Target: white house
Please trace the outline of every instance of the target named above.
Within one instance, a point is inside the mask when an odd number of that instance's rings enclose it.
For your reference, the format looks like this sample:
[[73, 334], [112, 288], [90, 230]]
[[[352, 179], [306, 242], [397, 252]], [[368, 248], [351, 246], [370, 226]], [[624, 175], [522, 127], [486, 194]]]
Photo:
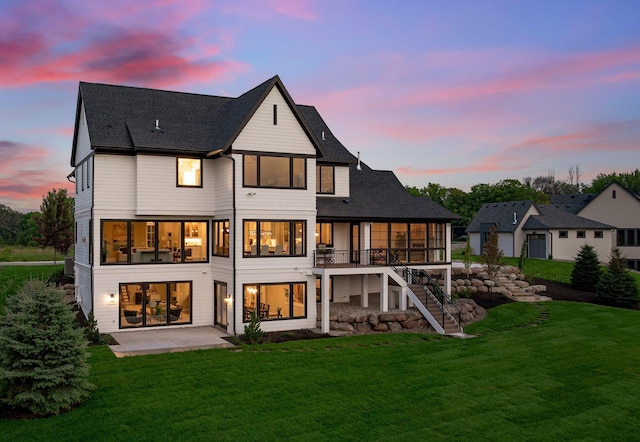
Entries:
[[426, 307], [425, 294], [442, 304], [448, 301], [424, 274], [416, 278], [418, 270], [433, 269], [444, 274], [444, 290], [449, 293], [451, 269], [450, 256], [451, 220], [457, 217], [428, 199], [410, 196], [392, 172], [373, 170], [353, 155], [335, 138], [314, 107], [296, 105], [277, 75], [237, 98], [222, 97], [80, 82], [71, 160], [76, 182], [76, 209], [75, 279], [77, 299], [86, 315], [92, 310], [102, 332], [159, 327], [217, 325], [239, 335], [253, 310], [261, 316], [263, 331], [315, 328], [319, 320], [323, 331], [329, 330], [329, 304], [358, 296], [366, 306], [370, 293], [380, 293], [380, 310], [415, 304], [438, 331], [444, 332], [444, 327]]

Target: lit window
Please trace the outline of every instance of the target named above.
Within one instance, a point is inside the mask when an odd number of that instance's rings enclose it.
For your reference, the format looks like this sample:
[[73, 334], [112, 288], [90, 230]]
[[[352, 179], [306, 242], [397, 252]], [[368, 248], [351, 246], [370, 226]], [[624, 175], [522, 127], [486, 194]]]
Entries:
[[201, 175], [202, 163], [202, 159], [177, 158], [177, 164], [178, 186], [193, 187], [201, 187], [202, 185]]
[[245, 154], [243, 157], [243, 186], [248, 187], [292, 188], [298, 189], [302, 189], [306, 188], [306, 158], [296, 157], [265, 155]]
[[316, 167], [316, 193], [331, 194], [335, 193], [334, 184], [334, 168], [335, 167], [331, 166], [320, 165]]

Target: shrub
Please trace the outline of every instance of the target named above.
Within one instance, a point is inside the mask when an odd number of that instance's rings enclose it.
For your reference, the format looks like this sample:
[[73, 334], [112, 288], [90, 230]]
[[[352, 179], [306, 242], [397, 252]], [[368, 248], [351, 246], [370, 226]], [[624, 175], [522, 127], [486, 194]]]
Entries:
[[614, 248], [611, 253], [609, 263], [597, 286], [597, 294], [605, 303], [616, 306], [627, 307], [635, 307], [640, 301], [640, 294], [638, 290], [638, 286], [626, 267], [624, 258], [621, 254], [619, 248]]
[[25, 410], [37, 416], [45, 416], [64, 412], [81, 403], [88, 398], [92, 385], [88, 382], [89, 368], [86, 362], [87, 356], [87, 343], [82, 329], [76, 327], [75, 315], [63, 301], [61, 295], [53, 288], [40, 281], [31, 279], [26, 281], [18, 291], [7, 299], [6, 312], [0, 328], [0, 381], [2, 381], [2, 402], [7, 406], [21, 411]]
[[575, 263], [570, 276], [570, 286], [576, 289], [594, 292], [601, 277], [601, 272], [599, 258], [594, 248], [588, 244], [583, 244], [575, 259]]
[[256, 344], [260, 342], [263, 337], [263, 332], [260, 325], [260, 318], [255, 310], [250, 313], [250, 320], [248, 324], [244, 326], [244, 334], [243, 338], [250, 344]]

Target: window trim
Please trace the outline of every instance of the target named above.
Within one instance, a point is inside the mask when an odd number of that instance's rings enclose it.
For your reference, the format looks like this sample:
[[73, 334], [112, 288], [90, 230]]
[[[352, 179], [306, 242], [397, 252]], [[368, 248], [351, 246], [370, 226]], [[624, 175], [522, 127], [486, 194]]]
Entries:
[[[182, 326], [193, 323], [193, 280], [181, 280], [175, 281], [157, 281], [135, 282], [118, 282], [118, 305], [119, 329], [153, 328], [171, 326]], [[123, 307], [120, 305], [121, 301], [121, 286], [138, 285], [166, 285], [166, 295], [170, 297], [169, 285], [174, 284], [189, 284], [189, 321], [173, 322], [168, 321], [164, 323], [133, 325], [127, 326], [122, 313]], [[143, 306], [146, 306], [146, 301], [143, 301]]]
[[[386, 247], [377, 247], [373, 245], [373, 226], [370, 230], [369, 244], [373, 250], [398, 251], [400, 261], [412, 265], [421, 264], [446, 263], [447, 234], [446, 227], [447, 223], [431, 222], [413, 222], [379, 221], [371, 224], [386, 224]], [[406, 248], [401, 248], [391, 247], [394, 240], [392, 236], [392, 224], [405, 224], [407, 228]], [[425, 247], [412, 247], [413, 242], [411, 226], [420, 224], [425, 226]], [[440, 239], [442, 246], [431, 245], [432, 241], [439, 239], [431, 235], [432, 230], [430, 226], [436, 226], [436, 231], [441, 231], [444, 236]], [[410, 261], [411, 257], [417, 252], [422, 253], [426, 261]], [[440, 260], [431, 258], [439, 254], [444, 258]]]
[[[181, 188], [203, 188], [203, 158], [191, 157], [181, 156], [176, 158], [176, 187]], [[198, 160], [200, 163], [200, 177], [199, 175], [200, 180], [199, 184], [191, 185], [183, 184], [179, 184], [180, 180], [180, 159], [194, 160]]]
[[[246, 251], [247, 247], [252, 248], [246, 241], [245, 231], [246, 231], [246, 223], [256, 223], [256, 236], [258, 236], [261, 229], [261, 223], [269, 222], [276, 223], [289, 223], [289, 251], [291, 251], [291, 245], [294, 245], [294, 253], [278, 255], [260, 255], [261, 248], [259, 247], [256, 255], [243, 253], [243, 258], [291, 258], [307, 256], [306, 246], [307, 238], [306, 240], [307, 234], [306, 227], [307, 221], [302, 219], [297, 219], [293, 220], [287, 219], [242, 219], [242, 250]], [[302, 249], [301, 254], [295, 254], [295, 244], [296, 234], [295, 229], [297, 223], [302, 223]]]
[[[230, 256], [230, 219], [222, 219], [220, 220], [213, 220], [212, 235], [212, 242], [211, 240], [212, 248], [212, 256], [226, 257]], [[218, 225], [223, 223], [222, 242], [222, 247], [223, 253], [218, 253], [219, 230]], [[226, 255], [224, 252], [226, 249]]]
[[568, 231], [566, 230], [559, 230], [558, 233], [558, 238], [561, 239], [568, 239]]
[[[209, 253], [210, 240], [208, 231], [209, 227], [208, 220], [181, 219], [177, 220], [139, 219], [119, 219], [105, 218], [100, 220], [100, 242], [99, 246], [100, 254], [98, 262], [101, 266], [134, 265], [155, 265], [178, 264], [204, 264], [210, 262]], [[132, 237], [132, 223], [154, 223], [153, 227], [154, 235], [154, 261], [150, 262], [132, 262], [132, 253], [127, 253], [127, 260], [120, 262], [106, 262], [106, 255], [102, 252], [105, 230], [105, 223], [126, 223], [126, 230], [127, 234], [126, 247], [129, 252], [134, 248], [131, 241]], [[178, 261], [158, 261], [158, 244], [159, 240], [158, 229], [159, 223], [180, 223], [181, 241], [178, 248], [181, 252]], [[205, 225], [205, 231], [201, 237], [206, 239], [206, 246], [202, 256], [206, 259], [200, 260], [187, 260], [185, 240], [188, 236], [185, 233], [185, 225], [188, 223], [199, 223]], [[92, 259], [93, 252], [89, 255]]]
[[594, 238], [596, 239], [600, 239], [604, 238], [603, 231], [601, 230], [595, 230], [594, 233]]
[[[306, 319], [308, 316], [308, 310], [309, 298], [308, 285], [307, 281], [286, 281], [284, 282], [252, 283], [246, 283], [242, 285], [242, 299], [243, 323], [248, 323], [249, 319], [245, 307], [246, 288], [250, 286], [257, 288], [256, 299], [256, 304], [260, 304], [260, 294], [262, 286], [285, 285], [288, 285], [289, 296], [288, 301], [290, 317], [274, 318], [261, 318], [261, 321], [282, 321]], [[304, 309], [304, 316], [293, 316], [294, 307], [294, 303], [291, 301], [294, 293], [293, 286], [296, 285], [304, 285], [304, 295], [303, 299]]]
[[[316, 164], [316, 193], [326, 195], [335, 195], [336, 191], [335, 174], [335, 165]], [[331, 168], [331, 191], [327, 192], [322, 192], [322, 168]]]
[[579, 239], [586, 239], [586, 231], [584, 230], [577, 230], [576, 233], [576, 238]]
[[[308, 186], [307, 160], [307, 156], [299, 155], [282, 154], [274, 153], [250, 152], [244, 152], [242, 156], [242, 184], [244, 188], [263, 188], [280, 189], [303, 190], [307, 190]], [[261, 157], [285, 158], [289, 158], [289, 186], [261, 185]], [[294, 159], [303, 159], [304, 179], [304, 185], [300, 187], [294, 186]], [[256, 184], [247, 184], [248, 173], [245, 160], [247, 156], [252, 156], [256, 157], [256, 173], [255, 180]]]

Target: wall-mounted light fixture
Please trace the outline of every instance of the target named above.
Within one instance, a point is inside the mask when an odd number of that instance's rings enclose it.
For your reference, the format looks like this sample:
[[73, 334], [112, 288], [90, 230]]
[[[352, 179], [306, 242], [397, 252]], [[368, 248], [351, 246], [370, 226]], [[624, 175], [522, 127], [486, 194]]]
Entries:
[[111, 293], [109, 296], [109, 304], [116, 304], [116, 297], [114, 293]]
[[231, 305], [232, 303], [232, 298], [231, 294], [227, 294], [224, 299], [224, 300], [227, 305]]

